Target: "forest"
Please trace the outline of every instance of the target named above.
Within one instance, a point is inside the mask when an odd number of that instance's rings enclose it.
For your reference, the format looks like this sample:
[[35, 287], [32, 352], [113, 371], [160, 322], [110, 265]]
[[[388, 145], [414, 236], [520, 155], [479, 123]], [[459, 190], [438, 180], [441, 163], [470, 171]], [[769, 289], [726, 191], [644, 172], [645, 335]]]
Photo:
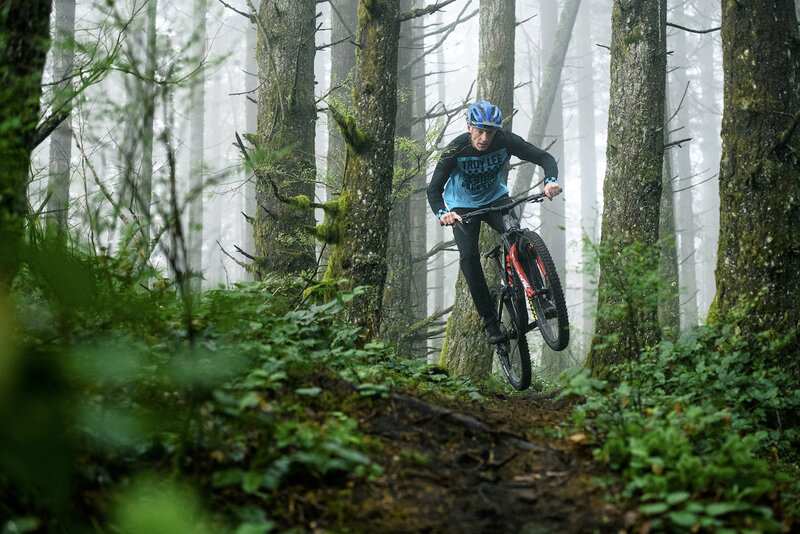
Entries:
[[[0, 533], [176, 534], [181, 533], [788, 533], [800, 528], [800, 0], [297, 0], [2, 0], [0, 9]], [[441, 225], [425, 199], [428, 182], [447, 144], [466, 131], [466, 108], [483, 98], [502, 109], [503, 126], [556, 158], [563, 195], [518, 209], [522, 225], [540, 235], [559, 275], [569, 319], [569, 345], [559, 352], [543, 341], [543, 324], [518, 338], [531, 352], [531, 387], [511, 385], [472, 301], [451, 230]], [[537, 165], [512, 158], [505, 175], [513, 199], [543, 190], [546, 178]], [[479, 238], [482, 252], [501, 242], [485, 224]], [[484, 267], [493, 289], [504, 278]]]

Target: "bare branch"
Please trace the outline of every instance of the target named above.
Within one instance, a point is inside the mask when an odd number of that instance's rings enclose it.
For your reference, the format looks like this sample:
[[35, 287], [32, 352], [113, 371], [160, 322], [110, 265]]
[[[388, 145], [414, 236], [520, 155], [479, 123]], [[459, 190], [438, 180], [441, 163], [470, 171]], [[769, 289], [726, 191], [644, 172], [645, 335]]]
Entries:
[[721, 27], [717, 27], [705, 30], [696, 30], [692, 29], [679, 25], [673, 23], [667, 22], [666, 25], [672, 27], [693, 33], [702, 34], [709, 33], [717, 31], [721, 29]]
[[427, 337], [426, 335], [420, 336], [419, 332], [425, 329], [438, 319], [451, 312], [454, 306], [449, 307], [439, 311], [416, 323], [408, 326], [404, 338], [409, 338], [414, 339], [422, 337]]
[[718, 176], [719, 175], [715, 174], [705, 180], [702, 181], [695, 184], [692, 184], [686, 187], [681, 189], [677, 189], [673, 190], [673, 194], [676, 194], [690, 189], [696, 186], [698, 186], [711, 180], [712, 180]]
[[674, 146], [677, 146], [681, 147], [682, 143], [691, 141], [693, 139], [691, 138], [685, 138], [683, 139], [682, 139], [670, 142], [664, 145], [664, 149], [666, 150]]
[[673, 118], [677, 115], [682, 106], [688, 92], [689, 84], [688, 80], [687, 83], [680, 101], [673, 114], [667, 121], [667, 123], [671, 122]]
[[468, 20], [479, 13], [477, 9], [464, 18], [463, 15], [469, 5], [469, 1], [459, 14], [454, 22], [440, 29], [435, 33], [443, 33], [441, 39], [435, 44], [414, 58], [406, 65], [402, 66], [401, 70], [404, 71], [423, 59], [429, 54], [435, 51], [442, 46], [444, 42], [459, 24]]
[[419, 257], [412, 258], [412, 263], [417, 263], [423, 261], [425, 261], [429, 258], [442, 251], [454, 250], [450, 248], [455, 245], [455, 240], [450, 240], [448, 241], [444, 241], [437, 244], [424, 255]]
[[399, 21], [401, 22], [422, 16], [433, 13], [450, 4], [456, 0], [445, 0], [435, 4], [431, 4], [423, 8], [414, 9], [414, 10], [400, 14]]
[[[218, 240], [216, 242], [222, 252], [232, 260], [248, 272], [252, 272], [253, 269], [251, 264], [247, 264], [237, 259], [225, 250]], [[235, 246], [236, 249], [241, 253], [243, 253], [239, 247]]]
[[524, 20], [520, 21], [516, 23], [516, 26], [519, 26], [531, 20], [537, 16], [535, 14], [530, 17]]
[[779, 134], [778, 138], [778, 142], [775, 148], [786, 146], [795, 131], [797, 127], [800, 122], [800, 109], [793, 115], [791, 124], [783, 131]]
[[248, 258], [249, 259], [254, 260], [257, 259], [253, 256], [249, 254], [244, 251], [239, 247], [235, 245], [234, 244], [234, 248], [242, 255]]
[[[219, 0], [220, 3], [225, 7], [233, 11], [238, 14], [248, 18], [249, 20], [253, 21], [253, 15], [248, 13], [243, 12], [235, 8], [223, 0]], [[223, 251], [224, 253], [224, 248]]]
[[333, 42], [326, 44], [320, 45], [316, 47], [316, 50], [320, 51], [325, 49], [326, 48], [332, 47], [343, 42], [353, 39], [356, 36], [353, 34], [351, 34], [335, 42]]
[[39, 208], [33, 213], [32, 218], [38, 218], [44, 211], [44, 209], [48, 203], [52, 196], [52, 191], [48, 191], [46, 196], [42, 202]]
[[40, 123], [37, 126], [34, 134], [29, 145], [31, 151], [35, 148], [47, 138], [62, 122], [68, 118], [72, 109], [70, 105], [48, 116]]
[[452, 23], [442, 26], [433, 31], [417, 36], [415, 39], [423, 41], [428, 37], [442, 33], [449, 32], [459, 24], [473, 17], [478, 14], [478, 9], [473, 10], [467, 17], [462, 20], [461, 17], [471, 2], [468, 1], [460, 13]]

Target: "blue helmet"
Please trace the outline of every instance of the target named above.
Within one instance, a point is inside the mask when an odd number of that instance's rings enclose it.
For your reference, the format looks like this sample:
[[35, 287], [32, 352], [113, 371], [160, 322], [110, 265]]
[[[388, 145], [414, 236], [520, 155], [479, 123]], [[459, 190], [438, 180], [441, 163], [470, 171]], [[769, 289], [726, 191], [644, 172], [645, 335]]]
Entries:
[[499, 108], [485, 100], [481, 100], [470, 105], [467, 112], [467, 125], [475, 127], [489, 129], [493, 129], [500, 128], [502, 123], [502, 115]]

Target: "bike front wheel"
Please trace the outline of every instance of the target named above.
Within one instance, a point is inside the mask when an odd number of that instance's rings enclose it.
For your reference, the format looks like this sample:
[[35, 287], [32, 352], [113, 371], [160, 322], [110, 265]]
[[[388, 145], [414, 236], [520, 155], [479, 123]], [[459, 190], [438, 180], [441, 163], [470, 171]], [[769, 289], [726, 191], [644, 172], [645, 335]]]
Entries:
[[[519, 291], [515, 291], [513, 286], [506, 289], [501, 286], [497, 286], [490, 289], [490, 295], [499, 320], [508, 334], [508, 339], [495, 347], [505, 374], [510, 384], [517, 390], [525, 390], [531, 385], [531, 369], [530, 354], [526, 336], [527, 328], [527, 312], [524, 298]], [[512, 297], [511, 293], [517, 297]]]
[[559, 351], [564, 350], [569, 342], [569, 328], [568, 313], [559, 277], [555, 265], [543, 240], [537, 233], [530, 231], [524, 231], [517, 240], [517, 249], [519, 260], [525, 275], [536, 294], [528, 299], [537, 326], [545, 342], [552, 350]]

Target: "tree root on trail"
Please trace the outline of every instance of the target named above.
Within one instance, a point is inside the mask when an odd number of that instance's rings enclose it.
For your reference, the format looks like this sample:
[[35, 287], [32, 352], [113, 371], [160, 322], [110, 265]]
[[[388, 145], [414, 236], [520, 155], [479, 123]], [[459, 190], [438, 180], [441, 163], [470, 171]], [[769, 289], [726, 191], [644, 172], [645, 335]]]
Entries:
[[[389, 392], [386, 397], [391, 403], [403, 405], [431, 418], [439, 419], [455, 425], [461, 426], [476, 434], [488, 434], [504, 440], [522, 450], [544, 453], [559, 454], [558, 450], [532, 443], [521, 437], [510, 432], [494, 429], [480, 420], [465, 414], [456, 412], [442, 406], [430, 403], [421, 399], [404, 394]], [[327, 387], [338, 387], [353, 393], [358, 392], [359, 388], [357, 384], [341, 378], [328, 377], [325, 381]], [[513, 458], [508, 458], [498, 465], [499, 468]]]
[[[515, 446], [523, 450], [539, 452], [558, 453], [555, 449], [534, 444], [520, 437], [508, 432], [495, 430], [484, 423], [470, 416], [452, 411], [441, 406], [435, 405], [414, 397], [395, 393], [389, 395], [389, 400], [395, 403], [400, 403], [412, 408], [417, 411], [445, 421], [449, 423], [465, 427], [472, 432], [478, 434], [490, 434], [506, 440]], [[508, 458], [503, 464], [512, 458]]]
[[[307, 381], [331, 393], [345, 405], [363, 433], [380, 446], [370, 457], [381, 467], [380, 477], [349, 477], [346, 491], [335, 489], [314, 495], [327, 506], [315, 523], [328, 527], [369, 526], [371, 532], [425, 533], [430, 534], [518, 532], [555, 532], [567, 534], [619, 533], [621, 523], [619, 510], [606, 504], [604, 489], [589, 482], [595, 471], [585, 449], [555, 432], [568, 410], [546, 398], [498, 398], [496, 402], [472, 403], [439, 396], [432, 392], [375, 390], [359, 383], [328, 375], [314, 374]], [[340, 510], [332, 516], [330, 510]]]

